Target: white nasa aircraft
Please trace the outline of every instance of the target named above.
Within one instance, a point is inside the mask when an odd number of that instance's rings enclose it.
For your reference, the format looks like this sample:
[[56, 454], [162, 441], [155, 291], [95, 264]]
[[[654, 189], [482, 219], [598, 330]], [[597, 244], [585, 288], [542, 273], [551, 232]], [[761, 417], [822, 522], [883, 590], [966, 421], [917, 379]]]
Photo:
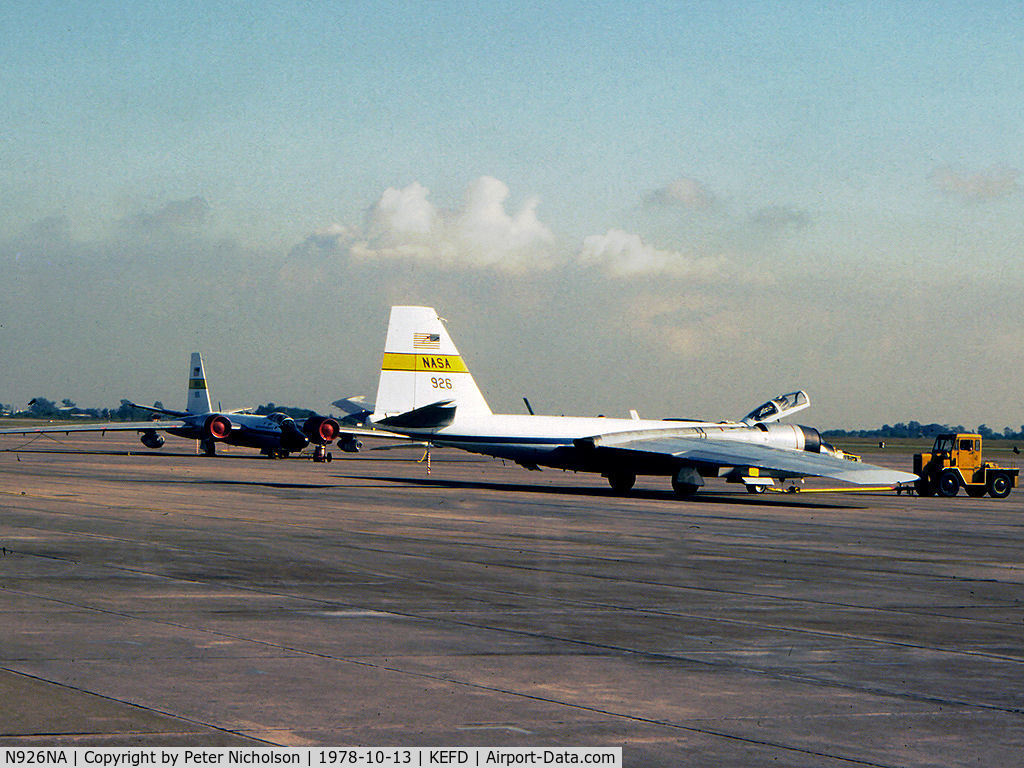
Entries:
[[396, 305], [391, 310], [375, 406], [366, 424], [440, 445], [512, 460], [532, 470], [544, 466], [602, 474], [617, 493], [630, 491], [638, 474], [669, 476], [677, 496], [692, 497], [708, 477], [723, 477], [756, 493], [780, 479], [820, 476], [862, 485], [890, 485], [918, 479], [913, 474], [844, 459], [811, 428], [773, 422], [810, 405], [806, 392], [795, 392], [772, 399], [738, 422], [715, 423], [695, 420], [655, 420], [615, 418], [493, 414], [434, 308]]
[[[312, 443], [325, 448], [337, 437], [339, 449], [348, 452], [356, 452], [362, 444], [352, 435], [343, 433], [338, 422], [330, 417], [310, 416], [299, 426], [292, 417], [282, 413], [274, 413], [264, 416], [235, 412], [213, 411], [201, 356], [197, 351], [191, 355], [185, 411], [179, 411], [132, 404], [136, 408], [172, 418], [144, 421], [0, 429], [0, 434], [23, 434], [128, 431], [139, 431], [142, 444], [151, 449], [161, 448], [165, 441], [162, 431], [181, 437], [198, 440], [205, 454], [215, 456], [217, 443], [255, 448], [270, 457], [286, 457], [290, 453], [300, 451]], [[323, 456], [329, 460], [330, 453]]]

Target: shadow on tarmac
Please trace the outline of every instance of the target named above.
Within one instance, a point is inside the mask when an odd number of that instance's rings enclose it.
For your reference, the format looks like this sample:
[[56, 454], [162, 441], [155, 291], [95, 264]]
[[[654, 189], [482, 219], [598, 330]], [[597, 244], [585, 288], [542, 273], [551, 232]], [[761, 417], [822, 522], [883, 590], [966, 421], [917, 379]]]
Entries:
[[453, 480], [423, 477], [418, 478], [356, 475], [335, 475], [339, 478], [382, 481], [424, 487], [459, 489], [480, 489], [504, 492], [547, 494], [586, 497], [598, 497], [618, 499], [639, 499], [676, 502], [681, 505], [696, 503], [801, 508], [812, 509], [861, 509], [859, 505], [842, 504], [795, 500], [794, 495], [772, 494], [757, 494], [718, 492], [700, 492], [691, 500], [678, 499], [673, 492], [648, 489], [635, 489], [626, 494], [616, 494], [609, 489], [598, 487], [543, 486], [497, 482], [462, 480]]
[[[42, 454], [149, 457], [156, 458], [172, 458], [237, 459], [268, 461], [268, 458], [258, 453], [219, 453], [212, 457], [204, 456], [194, 451], [140, 450], [111, 450], [53, 446], [42, 448], [19, 447], [15, 448], [0, 448], [0, 453], [21, 454]], [[367, 460], [374, 462], [413, 463], [420, 463], [419, 456], [400, 455], [384, 456], [379, 454], [371, 456], [361, 453], [355, 454], [334, 455], [333, 462], [349, 462]], [[486, 463], [486, 459], [471, 457], [465, 459], [445, 457], [444, 463]], [[313, 461], [312, 455], [307, 453], [273, 461]]]

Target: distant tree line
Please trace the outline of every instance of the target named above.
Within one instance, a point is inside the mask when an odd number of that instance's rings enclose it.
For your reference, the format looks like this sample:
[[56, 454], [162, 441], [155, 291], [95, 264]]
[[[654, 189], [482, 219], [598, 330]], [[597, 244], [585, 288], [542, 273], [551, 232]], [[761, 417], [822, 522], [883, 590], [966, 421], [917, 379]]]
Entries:
[[[149, 418], [150, 413], [133, 407], [127, 399], [121, 399], [119, 407], [109, 408], [80, 408], [72, 400], [65, 398], [59, 404], [44, 397], [35, 397], [29, 401], [26, 408], [17, 410], [10, 405], [0, 403], [0, 415], [20, 418], [53, 419], [94, 419], [108, 421], [126, 421], [143, 420]], [[163, 407], [159, 402], [154, 406]]]
[[916, 421], [902, 422], [892, 425], [885, 424], [879, 429], [859, 430], [823, 430], [822, 435], [827, 438], [911, 438], [930, 439], [940, 434], [959, 432], [975, 432], [986, 439], [1024, 439], [1024, 424], [1018, 431], [1006, 426], [1000, 432], [983, 424], [972, 429], [966, 428], [962, 425], [953, 425], [935, 423], [923, 424]]

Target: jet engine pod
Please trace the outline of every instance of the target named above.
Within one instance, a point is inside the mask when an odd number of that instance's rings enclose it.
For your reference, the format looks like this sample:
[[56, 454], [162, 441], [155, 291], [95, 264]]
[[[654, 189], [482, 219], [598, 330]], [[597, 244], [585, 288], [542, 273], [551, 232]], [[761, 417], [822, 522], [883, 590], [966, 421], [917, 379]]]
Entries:
[[146, 430], [141, 433], [140, 439], [143, 445], [152, 449], [157, 449], [163, 446], [165, 442], [165, 438], [155, 430]]
[[231, 435], [232, 423], [228, 418], [220, 414], [216, 414], [208, 417], [204, 423], [203, 432], [205, 438], [215, 440], [224, 440]]
[[305, 422], [303, 426], [303, 431], [310, 441], [319, 444], [324, 445], [328, 444], [337, 437], [340, 431], [340, 425], [335, 419], [321, 416], [311, 416]]
[[349, 434], [350, 435], [343, 435], [338, 437], [338, 446], [343, 452], [356, 453], [360, 450], [363, 445], [364, 444], [353, 435]]
[[772, 447], [793, 449], [816, 453], [822, 452], [822, 442], [820, 434], [816, 429], [798, 425], [772, 423], [770, 424], [758, 424], [756, 428], [766, 433], [764, 442]]

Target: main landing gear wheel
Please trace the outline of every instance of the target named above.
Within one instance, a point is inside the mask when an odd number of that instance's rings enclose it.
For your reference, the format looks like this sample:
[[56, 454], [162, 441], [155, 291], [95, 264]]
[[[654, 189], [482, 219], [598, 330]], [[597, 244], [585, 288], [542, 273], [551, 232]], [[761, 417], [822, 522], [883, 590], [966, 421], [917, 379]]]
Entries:
[[956, 470], [950, 469], [946, 469], [940, 475], [938, 481], [938, 493], [944, 497], [953, 497], [957, 495], [959, 491], [961, 483], [960, 475]]
[[694, 497], [701, 486], [695, 484], [679, 482], [673, 477], [672, 482], [673, 490], [678, 498], [689, 499]]
[[616, 471], [606, 474], [605, 476], [613, 492], [617, 494], [624, 494], [629, 492], [635, 484], [636, 478], [635, 473], [627, 471]]
[[685, 499], [692, 498], [704, 483], [702, 475], [694, 467], [684, 466], [678, 469], [672, 476], [672, 487], [677, 497]]
[[682, 480], [677, 475], [672, 477], [672, 487], [675, 494], [678, 498], [685, 499], [693, 498], [698, 492], [700, 485]]
[[1013, 483], [1009, 475], [1002, 473], [996, 473], [991, 476], [987, 485], [987, 489], [990, 495], [995, 498], [1005, 498], [1011, 492]]

